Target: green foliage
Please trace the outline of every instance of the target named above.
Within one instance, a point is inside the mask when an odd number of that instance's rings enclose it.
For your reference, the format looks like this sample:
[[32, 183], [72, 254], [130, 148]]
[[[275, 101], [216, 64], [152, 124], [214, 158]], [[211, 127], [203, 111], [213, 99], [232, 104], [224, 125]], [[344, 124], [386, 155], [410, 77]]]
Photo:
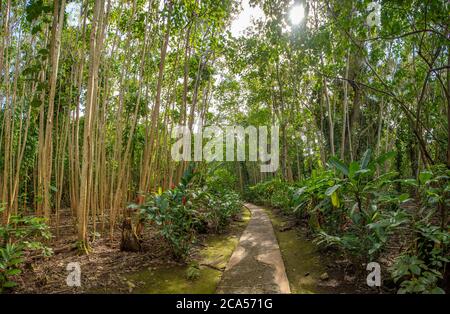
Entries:
[[[371, 151], [367, 150], [358, 161], [346, 163], [334, 157], [328, 163], [336, 170], [314, 170], [309, 178], [293, 184], [288, 184], [279, 180], [273, 180], [260, 183], [250, 188], [247, 198], [273, 206], [283, 208], [302, 219], [307, 219], [310, 227], [315, 235], [315, 242], [320, 245], [336, 247], [358, 263], [374, 260], [382, 253], [392, 235], [397, 234], [414, 234], [414, 240], [410, 248], [399, 257], [391, 269], [394, 280], [399, 283], [399, 293], [439, 293], [443, 291], [439, 286], [442, 282], [444, 269], [449, 261], [449, 237], [448, 226], [442, 223], [447, 217], [449, 182], [449, 172], [445, 166], [436, 166], [418, 174], [418, 179], [399, 179], [396, 172], [380, 172], [385, 162], [395, 157], [395, 153], [390, 152], [371, 159]], [[419, 198], [419, 207], [413, 211], [407, 209], [406, 204], [414, 200], [408, 193], [404, 193], [396, 188], [398, 184], [408, 187], [413, 187]], [[288, 195], [291, 201], [275, 202], [280, 195]], [[435, 224], [441, 214], [441, 226]]]
[[[218, 231], [223, 228], [228, 224], [230, 218], [238, 213], [242, 206], [239, 196], [236, 192], [227, 189], [227, 185], [221, 185], [217, 179], [223, 172], [215, 171], [213, 177], [206, 180], [214, 185], [211, 189], [207, 186], [200, 187], [193, 184], [193, 179], [197, 174], [191, 165], [185, 172], [179, 185], [171, 189], [155, 195], [149, 196], [146, 203], [141, 208], [141, 214], [143, 218], [156, 224], [161, 235], [169, 244], [175, 257], [181, 259], [187, 259], [191, 246], [195, 241], [197, 232], [202, 232], [209, 228]], [[129, 206], [137, 206], [133, 204]]]
[[0, 254], [1, 252], [0, 261], [0, 292], [3, 292], [5, 289], [15, 287], [17, 283], [9, 279], [12, 276], [19, 275], [21, 272], [20, 268], [20, 264], [24, 262], [22, 257], [23, 253], [16, 245], [12, 244], [6, 244], [5, 246], [0, 248]]
[[206, 214], [206, 219], [214, 230], [218, 231], [223, 228], [229, 223], [229, 219], [239, 213], [242, 206], [239, 194], [233, 191], [228, 191], [220, 195], [210, 195], [208, 207], [209, 209]]
[[255, 203], [268, 204], [274, 207], [286, 210], [290, 209], [291, 200], [291, 196], [293, 189], [285, 182], [278, 178], [276, 178], [258, 184], [254, 186], [250, 187], [246, 194], [246, 199]]
[[[299, 25], [293, 25], [287, 17], [294, 1], [254, 0], [249, 3], [266, 16], [249, 27], [241, 37], [228, 29], [239, 8], [237, 1], [134, 1], [122, 6], [122, 1], [113, 1], [99, 13], [102, 27], [95, 28], [96, 1], [67, 1], [63, 10], [63, 2], [44, 0], [4, 1], [0, 15], [10, 14], [12, 20], [2, 19], [2, 70], [8, 75], [0, 84], [0, 105], [0, 169], [2, 176], [1, 195], [14, 196], [14, 206], [33, 207], [49, 200], [51, 204], [76, 207], [73, 191], [79, 191], [79, 169], [88, 169], [94, 191], [90, 203], [97, 208], [125, 202], [140, 190], [149, 191], [149, 178], [162, 183], [166, 174], [179, 169], [166, 161], [170, 156], [170, 130], [182, 121], [191, 124], [199, 114], [211, 125], [266, 126], [276, 122], [281, 125], [282, 175], [245, 190], [247, 200], [274, 206], [307, 220], [321, 243], [336, 246], [359, 258], [371, 258], [381, 253], [391, 234], [406, 231], [414, 236], [414, 246], [406, 252], [429, 264], [448, 253], [440, 232], [448, 231], [449, 183], [448, 165], [433, 167], [429, 165], [447, 162], [448, 118], [445, 114], [449, 96], [445, 83], [448, 77], [448, 0], [383, 2], [380, 25], [368, 26], [368, 1], [296, 1], [305, 7], [305, 17]], [[237, 175], [224, 167], [198, 177], [190, 167], [179, 185], [170, 190], [149, 196], [141, 214], [156, 225], [177, 256], [186, 256], [197, 232], [222, 229], [240, 207], [239, 197], [234, 191]], [[240, 184], [260, 180], [251, 162], [238, 162], [229, 168], [239, 167]], [[100, 82], [91, 103], [99, 108], [89, 121], [82, 112], [93, 80]], [[47, 178], [45, 169], [34, 169], [43, 155], [51, 158], [44, 163], [56, 173]], [[394, 146], [396, 150], [373, 159], [369, 146], [381, 151]], [[95, 147], [89, 154], [92, 158], [77, 158], [83, 144]], [[11, 216], [11, 231], [26, 223]], [[89, 50], [97, 32], [101, 49]], [[340, 155], [344, 161], [333, 157], [324, 166], [327, 156]], [[63, 20], [59, 21], [56, 8], [60, 7]], [[102, 60], [97, 67], [89, 65], [94, 60]], [[417, 204], [417, 208], [405, 208], [407, 203]], [[7, 254], [20, 250], [14, 245]], [[94, 185], [107, 183], [109, 189]], [[13, 237], [4, 243], [15, 244]], [[81, 71], [90, 66], [94, 71]]]
[[[338, 230], [334, 228], [328, 229], [336, 236], [329, 236], [324, 232], [319, 233], [319, 243], [335, 244], [359, 258], [372, 259], [382, 248], [393, 228], [400, 226], [408, 221], [407, 215], [398, 208], [399, 204], [405, 201], [405, 197], [396, 193], [390, 186], [395, 173], [387, 173], [383, 175], [376, 176], [376, 168], [394, 155], [390, 153], [383, 155], [371, 162], [371, 150], [369, 149], [363, 155], [360, 161], [347, 164], [333, 157], [330, 162], [344, 177], [335, 177], [335, 185], [329, 188], [325, 194], [330, 197], [333, 207], [339, 208], [341, 218], [339, 222], [343, 227]], [[391, 211], [383, 211], [382, 208], [389, 208]], [[341, 200], [342, 194], [346, 197]]]
[[206, 185], [208, 186], [209, 190], [215, 193], [220, 193], [224, 191], [230, 191], [235, 189], [237, 179], [234, 174], [227, 170], [228, 169], [220, 168], [214, 170], [211, 175], [208, 176], [206, 180]]
[[445, 293], [442, 289], [437, 286], [440, 279], [442, 279], [442, 274], [435, 269], [428, 267], [424, 261], [413, 255], [404, 254], [398, 257], [395, 263], [391, 268], [391, 274], [395, 281], [401, 281], [400, 288], [398, 291], [399, 294], [412, 293], [424, 293], [441, 294]]
[[327, 196], [337, 194], [338, 186], [334, 188], [333, 187], [336, 181], [332, 172], [330, 171], [314, 171], [311, 177], [305, 180], [300, 183], [301, 187], [295, 190], [292, 197], [293, 207], [293, 213], [300, 217], [307, 217], [315, 215], [319, 212], [323, 213], [328, 212], [332, 209], [332, 204]]
[[159, 229], [160, 234], [168, 241], [173, 253], [176, 258], [184, 258], [188, 255], [191, 244], [194, 239], [194, 230], [193, 226], [196, 218], [195, 211], [190, 205], [188, 188], [190, 182], [195, 175], [192, 167], [189, 167], [184, 174], [179, 185], [173, 189], [164, 192], [150, 197], [146, 203], [141, 209], [141, 215], [148, 220], [156, 223]]
[[[449, 232], [433, 224], [433, 218], [440, 207], [442, 218], [447, 216], [442, 210], [448, 207], [448, 195], [446, 191], [448, 187], [448, 171], [442, 166], [438, 166], [418, 174], [418, 180], [412, 179], [393, 179], [397, 176], [393, 172], [375, 176], [375, 166], [381, 164], [388, 158], [392, 158], [393, 154], [381, 156], [371, 164], [367, 152], [359, 163], [352, 163], [348, 166], [336, 160], [330, 162], [345, 176], [336, 185], [329, 189], [327, 195], [342, 189], [346, 196], [346, 203], [350, 202], [351, 209], [347, 212], [351, 222], [348, 228], [341, 234], [330, 235], [322, 231], [318, 233], [317, 243], [337, 246], [357, 257], [362, 257], [366, 256], [373, 260], [375, 254], [380, 252], [391, 235], [402, 231], [411, 232], [415, 235], [414, 244], [411, 249], [397, 259], [391, 270], [394, 280], [400, 283], [399, 293], [439, 293], [444, 292], [438, 286], [443, 277], [443, 270], [449, 261], [448, 257]], [[422, 206], [414, 213], [408, 212], [399, 205], [411, 200], [408, 195], [395, 192], [392, 186], [398, 182], [404, 185], [416, 187]]]
[[188, 280], [197, 280], [200, 275], [200, 267], [198, 263], [199, 262], [191, 262], [189, 266], [186, 271], [186, 276]]
[[[20, 267], [24, 260], [24, 252], [28, 250], [41, 250], [43, 254], [47, 256], [52, 253], [50, 249], [42, 244], [41, 239], [49, 239], [51, 236], [48, 226], [44, 222], [44, 218], [30, 217], [26, 217], [19, 215], [10, 217], [9, 223], [0, 226], [0, 237], [1, 241], [0, 252], [0, 293], [9, 288], [16, 286], [16, 282], [13, 280], [14, 276], [20, 275], [21, 271]], [[0, 208], [0, 215], [4, 209]]]

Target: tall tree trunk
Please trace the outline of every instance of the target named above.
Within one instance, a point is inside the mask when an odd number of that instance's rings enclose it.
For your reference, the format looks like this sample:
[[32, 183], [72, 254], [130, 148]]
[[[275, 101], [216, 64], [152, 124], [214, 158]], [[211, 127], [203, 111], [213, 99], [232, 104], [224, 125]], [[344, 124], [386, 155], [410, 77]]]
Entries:
[[341, 155], [341, 160], [344, 160], [345, 156], [346, 133], [347, 124], [348, 106], [348, 82], [349, 68], [350, 50], [348, 49], [347, 53], [346, 66], [345, 75], [345, 79], [343, 83], [344, 87], [344, 91], [343, 110], [343, 121], [342, 128], [341, 147], [341, 151], [340, 149]]
[[[171, 18], [171, 14], [173, 6], [172, 1], [169, 1], [167, 5], [168, 13], [166, 21], [166, 28], [162, 48], [161, 46], [159, 68], [157, 84], [156, 89], [155, 104], [152, 112], [149, 139], [147, 143], [148, 147], [149, 157], [148, 164], [143, 165], [142, 170], [139, 190], [145, 192], [149, 191], [151, 170], [152, 158], [154, 152], [153, 148], [155, 140], [157, 133], [159, 116], [161, 101], [161, 92], [163, 83], [165, 62], [169, 40], [171, 23], [170, 22]], [[145, 159], [144, 162], [148, 162]]]
[[88, 215], [91, 192], [91, 181], [93, 165], [93, 135], [94, 113], [96, 102], [96, 94], [99, 64], [100, 40], [100, 25], [104, 11], [104, 0], [95, 1], [94, 10], [94, 16], [92, 21], [90, 41], [89, 62], [89, 69], [88, 86], [86, 96], [86, 104], [84, 120], [84, 129], [82, 159], [83, 160], [81, 172], [80, 185], [80, 196], [79, 203], [77, 207], [78, 239], [81, 251], [87, 253], [89, 249], [87, 239], [87, 229]]
[[331, 156], [335, 156], [334, 135], [334, 129], [333, 116], [331, 104], [329, 97], [326, 80], [327, 79], [323, 78], [323, 89], [327, 106], [328, 115], [329, 129], [329, 137], [331, 152]]
[[53, 146], [52, 137], [53, 125], [54, 105], [56, 90], [56, 83], [58, 71], [60, 50], [61, 36], [63, 26], [65, 9], [65, 0], [61, 0], [60, 4], [58, 0], [54, 2], [54, 7], [52, 31], [52, 36], [50, 54], [51, 72], [49, 80], [49, 94], [47, 114], [43, 152], [42, 159], [43, 163], [41, 163], [43, 175], [42, 181], [43, 187], [43, 193], [42, 197], [43, 199], [44, 215], [46, 218], [50, 218], [51, 206], [50, 188], [52, 171], [52, 152]]
[[447, 48], [448, 53], [447, 56], [447, 96], [446, 94], [447, 102], [447, 122], [448, 126], [447, 133], [448, 134], [447, 139], [447, 166], [450, 170], [450, 52], [449, 54], [450, 49], [450, 45], [448, 45]]

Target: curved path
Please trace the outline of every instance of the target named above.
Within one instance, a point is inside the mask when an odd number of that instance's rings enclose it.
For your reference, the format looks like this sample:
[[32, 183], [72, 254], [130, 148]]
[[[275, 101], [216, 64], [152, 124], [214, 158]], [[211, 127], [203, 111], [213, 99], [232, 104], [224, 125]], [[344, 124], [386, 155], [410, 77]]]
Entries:
[[216, 293], [290, 293], [290, 288], [280, 250], [270, 219], [261, 207], [248, 203], [244, 205], [251, 211], [252, 216], [247, 226], [240, 239], [237, 247], [233, 253], [227, 265], [217, 289]]

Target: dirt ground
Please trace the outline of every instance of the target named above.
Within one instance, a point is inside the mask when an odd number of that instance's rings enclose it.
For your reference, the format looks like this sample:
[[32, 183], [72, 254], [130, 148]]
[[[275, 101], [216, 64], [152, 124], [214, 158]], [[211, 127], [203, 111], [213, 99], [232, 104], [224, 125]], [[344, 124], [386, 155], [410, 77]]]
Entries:
[[[142, 251], [136, 253], [119, 251], [121, 230], [117, 228], [114, 235], [114, 241], [110, 240], [106, 228], [104, 236], [96, 235], [96, 239], [92, 241], [91, 246], [92, 250], [89, 255], [79, 255], [74, 243], [76, 242], [75, 230], [68, 228], [61, 229], [59, 239], [54, 238], [48, 244], [55, 252], [51, 257], [33, 256], [28, 257], [23, 267], [23, 273], [14, 280], [19, 284], [11, 293], [138, 293], [140, 285], [144, 286], [148, 283], [132, 282], [129, 278], [134, 274], [143, 270], [167, 268], [179, 269], [187, 265], [173, 259], [167, 244], [158, 234], [155, 228], [147, 225], [143, 233]], [[281, 251], [287, 275], [292, 293], [395, 293], [395, 290], [383, 284], [383, 289], [371, 288], [366, 285], [367, 272], [363, 265], [355, 265], [335, 251], [331, 250], [320, 250], [312, 243], [312, 239], [307, 232], [307, 228], [275, 208], [268, 211]], [[81, 287], [68, 287], [65, 280], [70, 273], [66, 268], [70, 262], [79, 262], [81, 270]], [[205, 246], [206, 240], [211, 235], [203, 234], [198, 236], [198, 242], [192, 250], [192, 259]], [[238, 239], [245, 225], [230, 228], [223, 233]], [[70, 216], [62, 217], [61, 225], [71, 225]], [[386, 260], [386, 266], [391, 261]]]
[[[120, 252], [121, 229], [117, 228], [114, 234], [114, 241], [110, 240], [107, 227], [104, 235], [96, 234], [96, 239], [91, 242], [91, 252], [87, 255], [79, 255], [75, 245], [76, 241], [75, 230], [71, 228], [63, 228], [59, 231], [60, 236], [51, 240], [47, 245], [55, 252], [51, 257], [35, 256], [28, 256], [22, 270], [22, 274], [13, 279], [19, 284], [9, 293], [137, 293], [141, 293], [139, 289], [149, 283], [143, 282], [138, 282], [128, 279], [135, 274], [148, 269], [178, 269], [187, 267], [185, 263], [178, 261], [174, 259], [165, 240], [159, 236], [155, 227], [147, 225], [143, 231], [142, 248], [141, 252]], [[66, 279], [70, 272], [66, 267], [73, 262], [78, 262], [81, 270], [81, 287], [69, 287], [66, 283]], [[233, 237], [237, 239], [245, 226], [241, 221], [243, 217], [237, 216], [230, 226], [224, 230], [220, 238]], [[208, 240], [218, 236], [211, 234], [199, 234], [191, 252], [190, 260], [195, 260], [200, 251], [204, 249]], [[61, 226], [72, 226], [70, 212], [61, 217]], [[185, 271], [179, 274], [182, 278], [175, 279], [185, 281]]]
[[[28, 258], [25, 264], [22, 275], [17, 280], [19, 286], [14, 289], [12, 293], [82, 293], [91, 292], [103, 287], [112, 287], [119, 292], [129, 292], [130, 288], [128, 281], [124, 278], [125, 274], [147, 267], [162, 264], [169, 265], [178, 263], [171, 259], [171, 255], [165, 241], [158, 236], [155, 230], [150, 227], [145, 229], [141, 252], [121, 252], [119, 248], [120, 244], [120, 230], [116, 230], [113, 242], [107, 237], [98, 238], [91, 243], [92, 251], [87, 255], [79, 255], [77, 249], [73, 245], [77, 239], [73, 236], [65, 236], [58, 240], [54, 240], [49, 245], [56, 253], [50, 257]], [[66, 281], [69, 271], [65, 269], [70, 262], [79, 262], [81, 270], [81, 287], [68, 287]]]

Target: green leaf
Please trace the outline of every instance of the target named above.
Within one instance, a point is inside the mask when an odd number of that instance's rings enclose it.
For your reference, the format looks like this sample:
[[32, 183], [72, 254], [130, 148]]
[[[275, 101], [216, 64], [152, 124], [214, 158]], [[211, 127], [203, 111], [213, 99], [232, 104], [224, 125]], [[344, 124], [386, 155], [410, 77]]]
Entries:
[[21, 273], [21, 270], [19, 269], [11, 269], [6, 271], [6, 275], [11, 276], [17, 275]]
[[11, 288], [17, 286], [17, 283], [12, 281], [8, 281], [3, 284], [3, 288]]
[[39, 24], [35, 25], [32, 29], [31, 34], [34, 35], [41, 31], [42, 27], [41, 24]]
[[350, 211], [350, 217], [355, 224], [357, 224], [359, 223], [361, 219], [361, 215], [359, 214], [358, 209], [357, 203], [356, 202]]
[[326, 190], [325, 195], [330, 196], [337, 190], [342, 186], [340, 184], [336, 184], [338, 185], [335, 185], [331, 187]]
[[349, 168], [349, 177], [350, 179], [354, 178], [355, 175], [358, 170], [360, 170], [360, 164], [354, 161], [350, 163]]
[[360, 162], [360, 169], [366, 169], [369, 163], [371, 156], [371, 149], [367, 149], [364, 154]]
[[357, 171], [356, 171], [355, 175], [356, 173], [356, 175], [370, 173], [370, 170], [368, 169], [361, 169]]
[[432, 178], [433, 174], [431, 172], [427, 171], [422, 171], [424, 172], [420, 172], [419, 177], [419, 182], [422, 184], [424, 184]]
[[49, 54], [49, 50], [45, 48], [41, 48], [38, 52], [38, 54], [44, 55], [48, 55]]
[[332, 205], [335, 207], [339, 207], [340, 205], [340, 203], [338, 195], [335, 191], [334, 193], [332, 193], [331, 197]]
[[413, 274], [418, 275], [420, 275], [421, 271], [420, 267], [415, 264], [411, 264], [409, 268]]
[[329, 161], [330, 164], [332, 165], [342, 173], [346, 176], [350, 175], [349, 174], [349, 171], [346, 165], [341, 161], [337, 158], [336, 157], [332, 157]]
[[41, 101], [39, 98], [35, 97], [35, 99], [34, 97], [30, 104], [33, 108], [37, 108], [40, 107], [42, 102]]
[[437, 287], [433, 288], [430, 292], [430, 293], [435, 294], [445, 294], [445, 291], [439, 287]]
[[393, 182], [399, 182], [399, 183], [411, 186], [417, 186], [417, 181], [414, 179], [396, 179], [398, 180], [393, 180]]
[[385, 163], [388, 160], [395, 157], [396, 156], [396, 152], [395, 151], [391, 151], [386, 153], [385, 153], [379, 156], [378, 157], [375, 161], [376, 164], [381, 165]]

